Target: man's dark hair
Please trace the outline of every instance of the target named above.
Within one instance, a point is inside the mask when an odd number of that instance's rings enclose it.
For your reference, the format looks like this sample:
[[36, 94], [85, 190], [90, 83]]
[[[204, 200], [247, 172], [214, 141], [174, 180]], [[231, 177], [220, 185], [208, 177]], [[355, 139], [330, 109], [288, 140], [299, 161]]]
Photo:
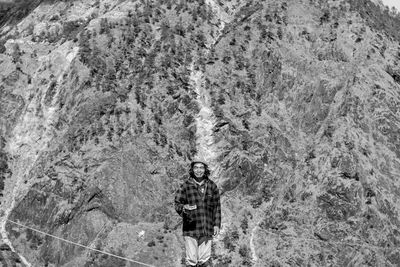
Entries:
[[208, 165], [202, 162], [192, 162], [190, 168], [189, 173], [190, 177], [195, 178], [197, 177], [194, 174], [193, 168], [196, 163], [201, 163], [205, 167], [205, 171], [203, 177], [206, 179], [208, 179], [210, 174], [210, 169], [209, 171]]

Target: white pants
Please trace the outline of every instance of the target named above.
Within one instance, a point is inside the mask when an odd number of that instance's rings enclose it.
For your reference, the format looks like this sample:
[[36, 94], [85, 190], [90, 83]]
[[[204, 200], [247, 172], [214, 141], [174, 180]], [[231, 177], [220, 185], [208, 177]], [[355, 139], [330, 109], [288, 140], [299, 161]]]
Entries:
[[210, 239], [202, 243], [203, 244], [198, 245], [198, 239], [187, 236], [184, 236], [186, 253], [186, 264], [192, 266], [196, 266], [196, 264], [202, 264], [209, 260], [211, 256], [211, 244], [212, 240]]

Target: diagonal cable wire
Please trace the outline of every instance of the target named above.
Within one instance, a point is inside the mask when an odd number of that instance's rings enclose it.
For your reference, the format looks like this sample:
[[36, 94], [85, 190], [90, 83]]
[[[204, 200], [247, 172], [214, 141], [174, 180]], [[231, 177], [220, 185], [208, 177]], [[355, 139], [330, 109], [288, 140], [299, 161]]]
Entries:
[[156, 266], [137, 261], [135, 261], [135, 260], [123, 257], [104, 251], [103, 251], [86, 246], [69, 240], [59, 237], [55, 236], [50, 234], [31, 227], [27, 226], [11, 220], [7, 219], [7, 221], [24, 228], [29, 229], [31, 230], [54, 238], [71, 244], [85, 248], [96, 252], [104, 254], [134, 263], [136, 263], [145, 266], [152, 267], [156, 267]]

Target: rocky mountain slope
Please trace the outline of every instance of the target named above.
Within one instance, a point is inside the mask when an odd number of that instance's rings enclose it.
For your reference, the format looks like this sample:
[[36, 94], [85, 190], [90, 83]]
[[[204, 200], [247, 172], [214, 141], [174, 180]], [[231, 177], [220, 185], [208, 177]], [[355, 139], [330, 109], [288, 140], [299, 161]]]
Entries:
[[183, 251], [180, 220], [173, 208], [174, 192], [186, 175], [191, 158], [197, 153], [206, 153], [213, 168], [213, 178], [221, 188], [223, 211], [223, 228], [213, 247], [213, 266], [400, 266], [399, 178], [400, 166], [399, 112], [400, 70], [399, 18], [373, 2], [353, 0], [199, 1], [131, 1], [83, 0], [67, 1], [45, 0], [21, 1], [2, 6], [0, 20], [0, 140], [1, 232], [0, 260], [5, 266], [143, 266], [65, 242], [13, 223], [18, 223], [79, 244], [154, 266], [181, 266]]

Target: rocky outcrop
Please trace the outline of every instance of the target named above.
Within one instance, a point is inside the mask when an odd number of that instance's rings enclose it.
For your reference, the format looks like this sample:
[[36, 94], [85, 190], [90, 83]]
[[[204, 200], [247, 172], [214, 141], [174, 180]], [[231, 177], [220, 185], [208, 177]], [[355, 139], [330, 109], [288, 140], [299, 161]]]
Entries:
[[15, 266], [20, 267], [25, 265], [22, 263], [20, 258], [17, 253], [13, 252], [9, 246], [5, 244], [1, 243], [3, 244], [0, 244], [0, 262], [2, 266]]
[[8, 244], [1, 250], [4, 261], [36, 266], [127, 266], [125, 261], [61, 241], [6, 221], [10, 220], [70, 241], [156, 266], [179, 266], [182, 259], [182, 243], [179, 218], [173, 209], [173, 194], [186, 174], [190, 159], [200, 151], [212, 151], [219, 175], [214, 178], [221, 189], [223, 206], [223, 227], [213, 249], [214, 266], [396, 266], [400, 263], [398, 206], [399, 186], [396, 176], [399, 172], [398, 107], [399, 67], [398, 19], [368, 0], [365, 6], [359, 1], [118, 1], [77, 1], [20, 1], [17, 6], [7, 6], [10, 16], [1, 16], [0, 59], [0, 178], [4, 183], [1, 211], [2, 239]]

